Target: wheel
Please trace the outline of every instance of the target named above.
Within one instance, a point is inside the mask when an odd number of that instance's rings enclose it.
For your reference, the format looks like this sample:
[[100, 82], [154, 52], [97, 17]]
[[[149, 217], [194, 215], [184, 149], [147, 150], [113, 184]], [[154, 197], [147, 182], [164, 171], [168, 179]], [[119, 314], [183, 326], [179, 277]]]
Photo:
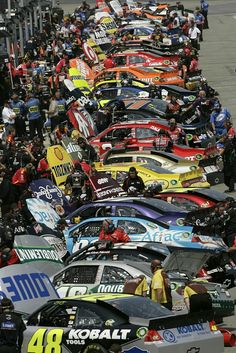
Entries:
[[97, 343], [92, 343], [88, 345], [87, 345], [85, 349], [84, 348], [83, 353], [108, 353], [108, 351], [103, 347], [99, 344]]

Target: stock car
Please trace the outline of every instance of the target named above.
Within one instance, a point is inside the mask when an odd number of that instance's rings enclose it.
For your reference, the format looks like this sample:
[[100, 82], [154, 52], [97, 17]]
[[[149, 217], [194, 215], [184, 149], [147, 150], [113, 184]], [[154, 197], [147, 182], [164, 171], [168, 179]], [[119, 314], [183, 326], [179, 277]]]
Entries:
[[95, 201], [91, 203], [87, 203], [83, 205], [73, 212], [69, 214], [66, 218], [67, 222], [70, 224], [76, 223], [76, 218], [78, 217], [82, 220], [93, 217], [127, 216], [129, 217], [144, 216], [148, 217], [152, 219], [161, 221], [168, 224], [181, 226], [184, 224], [184, 220], [188, 212], [183, 211], [167, 202], [160, 200], [152, 198], [153, 199], [148, 198], [138, 197], [134, 198], [127, 197], [123, 198], [110, 199], [99, 201]]
[[156, 121], [157, 124], [162, 125], [161, 129], [169, 130], [168, 120], [174, 117], [177, 123], [182, 124], [178, 126], [180, 126], [187, 136], [188, 140], [189, 146], [193, 147], [198, 146], [205, 147], [210, 144], [208, 143], [215, 144], [215, 139], [212, 133], [209, 128], [209, 121], [203, 119], [202, 121], [190, 123], [191, 124], [187, 123], [188, 119], [183, 120], [178, 114], [176, 115], [171, 112], [168, 107], [168, 102], [160, 99], [144, 98], [140, 98], [135, 100], [128, 98], [123, 99], [118, 97], [118, 99], [112, 100], [106, 104], [106, 107], [115, 107], [117, 103], [121, 100], [124, 102], [126, 110], [124, 112], [124, 116], [126, 121], [135, 120], [151, 120], [152, 122]]
[[117, 66], [124, 66], [147, 67], [154, 67], [163, 66], [172, 67], [177, 69], [178, 65], [178, 61], [179, 57], [171, 53], [167, 54], [157, 50], [150, 50], [149, 52], [141, 48], [134, 51], [134, 49], [130, 49], [122, 52], [122, 53], [113, 54], [112, 57]]
[[[151, 283], [152, 275], [150, 267], [151, 259], [157, 259], [152, 255], [148, 254], [148, 261], [137, 257], [132, 260], [126, 258], [127, 252], [122, 261], [118, 258], [122, 251], [115, 249], [111, 252], [109, 249], [99, 250], [94, 249], [88, 253], [82, 249], [82, 256], [77, 253], [76, 261], [73, 261], [62, 270], [52, 276], [51, 279], [60, 297], [91, 293], [122, 293], [125, 281], [131, 278], [135, 278], [140, 275], [145, 275], [149, 286]], [[176, 249], [164, 260], [163, 265], [169, 276], [171, 281], [173, 304], [173, 311], [186, 311], [183, 295], [183, 289], [187, 279], [193, 279], [195, 275], [198, 271], [212, 255], [209, 251], [194, 251], [191, 249]], [[205, 284], [212, 298], [213, 302], [214, 313], [216, 317], [231, 316], [234, 312], [234, 303], [228, 291], [224, 290], [223, 286], [213, 282]], [[128, 244], [120, 244], [120, 248], [127, 246], [127, 250], [133, 251], [133, 247]], [[138, 247], [141, 252], [143, 247]], [[197, 279], [200, 283], [203, 280]]]
[[140, 87], [129, 87], [123, 86], [123, 87], [103, 88], [99, 89], [99, 96], [96, 101], [98, 101], [100, 106], [102, 107], [107, 104], [110, 100], [116, 99], [118, 97], [122, 97], [123, 99], [133, 97], [134, 99], [139, 98], [144, 98], [149, 97], [149, 92], [144, 90]]
[[151, 38], [151, 36], [154, 30], [154, 26], [148, 26], [140, 25], [138, 26], [128, 25], [123, 28], [119, 30], [118, 31], [116, 34], [116, 39], [119, 41], [124, 35], [126, 36], [130, 34], [130, 35], [139, 37], [139, 39], [147, 39]]
[[[166, 120], [162, 119], [151, 120], [147, 119], [145, 120], [129, 121], [125, 121], [113, 124], [95, 137], [90, 140], [90, 143], [95, 147], [96, 145], [100, 156], [112, 147], [112, 145], [125, 143], [131, 145], [143, 147], [153, 148], [159, 136], [160, 128], [169, 131], [169, 126]], [[204, 156], [213, 154], [218, 156], [219, 154], [215, 145], [210, 147], [205, 146], [205, 148], [195, 147], [190, 147], [182, 145], [173, 145], [173, 153], [181, 157], [193, 160], [200, 160], [204, 158]], [[130, 111], [129, 118], [133, 118], [134, 116]], [[138, 101], [135, 104], [138, 110]]]
[[108, 351], [114, 343], [119, 344], [123, 353], [153, 353], [157, 352], [169, 353], [173, 352], [173, 348], [181, 352], [196, 353], [195, 347], [197, 341], [198, 352], [205, 353], [211, 352], [220, 353], [224, 351], [223, 336], [211, 322], [213, 314], [184, 315], [175, 317], [173, 313], [147, 298], [124, 294], [94, 294], [73, 297], [50, 301], [30, 316], [27, 323], [27, 329], [24, 333], [23, 352], [32, 353], [38, 352], [71, 353], [103, 353]]
[[[150, 163], [168, 170], [175, 172], [182, 172], [194, 170], [201, 168], [202, 172], [206, 177], [208, 182], [212, 185], [219, 184], [223, 182], [223, 176], [221, 163], [213, 160], [211, 165], [208, 165], [210, 161], [200, 161], [191, 161], [178, 156], [175, 153], [171, 153], [149, 149], [143, 150], [138, 147], [127, 146], [120, 148], [113, 148], [109, 150], [104, 155], [102, 160], [104, 165], [118, 163]], [[206, 164], [204, 167], [204, 162]]]
[[119, 80], [113, 79], [111, 80], [98, 80], [95, 82], [94, 83], [94, 90], [98, 90], [103, 89], [118, 87], [123, 87], [124, 85], [127, 87], [138, 88], [149, 91], [149, 84], [142, 81], [136, 79], [132, 79], [127, 82], [125, 81], [127, 80]]
[[157, 85], [168, 83], [169, 84], [184, 86], [184, 80], [179, 77], [177, 69], [173, 71], [167, 70], [157, 69], [150, 67], [136, 67], [130, 66], [128, 67], [116, 67], [109, 69], [104, 70], [99, 73], [95, 76], [94, 82], [104, 80], [114, 80], [135, 79], [140, 80], [145, 82], [150, 83]]
[[153, 184], [160, 184], [163, 190], [169, 188], [173, 189], [174, 188], [197, 187], [202, 188], [206, 187], [207, 189], [211, 185], [207, 182], [205, 177], [204, 177], [200, 168], [186, 172], [180, 172], [172, 171], [162, 168], [151, 163], [121, 163], [105, 165], [101, 163], [96, 163], [96, 170], [99, 172], [103, 172], [110, 175], [114, 179], [122, 186], [124, 181], [128, 176], [129, 170], [131, 165], [136, 168], [138, 174], [143, 180], [145, 187], [147, 187]]
[[[189, 247], [196, 249], [214, 249], [223, 250], [227, 248], [222, 238], [214, 236], [196, 235], [192, 232], [193, 228], [186, 226], [171, 226], [157, 220], [153, 220], [145, 216], [127, 217], [116, 217], [109, 217], [113, 222], [115, 227], [121, 227], [129, 236], [132, 241], [152, 241], [162, 243], [170, 246]], [[103, 221], [108, 217], [91, 217], [65, 230], [65, 235], [68, 251], [72, 253], [86, 246], [90, 243], [97, 241], [101, 230]]]
[[220, 192], [216, 190], [210, 189], [193, 189], [184, 191], [180, 190], [180, 192], [173, 190], [174, 191], [169, 190], [166, 192], [165, 190], [160, 194], [156, 197], [182, 209], [188, 211], [194, 211], [200, 208], [207, 208], [211, 207], [215, 205], [219, 202], [225, 201], [229, 196], [227, 193]]

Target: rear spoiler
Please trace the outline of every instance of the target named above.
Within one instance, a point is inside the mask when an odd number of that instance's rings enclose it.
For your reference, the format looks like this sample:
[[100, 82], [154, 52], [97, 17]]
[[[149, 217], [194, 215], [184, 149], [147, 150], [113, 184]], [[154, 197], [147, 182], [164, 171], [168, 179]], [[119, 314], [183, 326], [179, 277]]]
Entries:
[[200, 324], [207, 322], [210, 322], [214, 320], [214, 315], [213, 311], [204, 311], [206, 312], [201, 312], [182, 315], [179, 315], [171, 317], [164, 317], [155, 319], [151, 319], [149, 322], [149, 329], [157, 330], [162, 330], [185, 326]]

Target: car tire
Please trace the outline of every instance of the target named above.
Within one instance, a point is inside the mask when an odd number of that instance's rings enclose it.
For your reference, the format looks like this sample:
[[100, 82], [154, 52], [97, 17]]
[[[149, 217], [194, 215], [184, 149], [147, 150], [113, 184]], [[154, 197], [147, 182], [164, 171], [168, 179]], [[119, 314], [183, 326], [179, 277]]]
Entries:
[[83, 351], [83, 353], [108, 353], [108, 350], [101, 346], [100, 344], [96, 343], [92, 343], [88, 345], [87, 345]]

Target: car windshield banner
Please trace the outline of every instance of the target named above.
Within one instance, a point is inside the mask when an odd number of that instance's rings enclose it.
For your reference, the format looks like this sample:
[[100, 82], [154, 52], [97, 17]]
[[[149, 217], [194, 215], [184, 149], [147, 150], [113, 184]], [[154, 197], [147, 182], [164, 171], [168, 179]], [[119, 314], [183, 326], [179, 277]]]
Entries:
[[64, 136], [62, 139], [62, 144], [65, 149], [69, 154], [74, 163], [76, 163], [82, 160], [85, 156], [84, 152], [76, 142], [67, 136]]
[[64, 216], [69, 213], [73, 211], [71, 207], [62, 190], [60, 189], [55, 185], [48, 179], [37, 179], [39, 180], [35, 180], [30, 183], [30, 187], [33, 192], [34, 197], [45, 201], [50, 203], [51, 205], [55, 210], [59, 216]]
[[49, 203], [39, 199], [33, 198], [26, 200], [27, 206], [30, 212], [36, 221], [36, 222], [44, 224], [48, 227], [52, 229], [54, 229], [56, 225], [60, 218], [59, 216]]
[[93, 189], [96, 195], [96, 198], [100, 200], [112, 197], [116, 197], [119, 196], [124, 193], [123, 189], [121, 188], [117, 182], [108, 175], [104, 173], [98, 173], [95, 175], [90, 177], [89, 179]]
[[62, 146], [58, 145], [54, 145], [47, 148], [47, 159], [49, 166], [52, 170], [53, 176], [56, 182], [57, 186], [59, 186], [65, 183], [67, 178], [71, 173], [73, 169], [73, 162], [70, 156], [67, 152]]
[[72, 107], [72, 108], [68, 110], [67, 114], [69, 117], [70, 121], [74, 127], [76, 129], [86, 138], [94, 136], [96, 136], [95, 127], [95, 125], [89, 113], [84, 108]]

